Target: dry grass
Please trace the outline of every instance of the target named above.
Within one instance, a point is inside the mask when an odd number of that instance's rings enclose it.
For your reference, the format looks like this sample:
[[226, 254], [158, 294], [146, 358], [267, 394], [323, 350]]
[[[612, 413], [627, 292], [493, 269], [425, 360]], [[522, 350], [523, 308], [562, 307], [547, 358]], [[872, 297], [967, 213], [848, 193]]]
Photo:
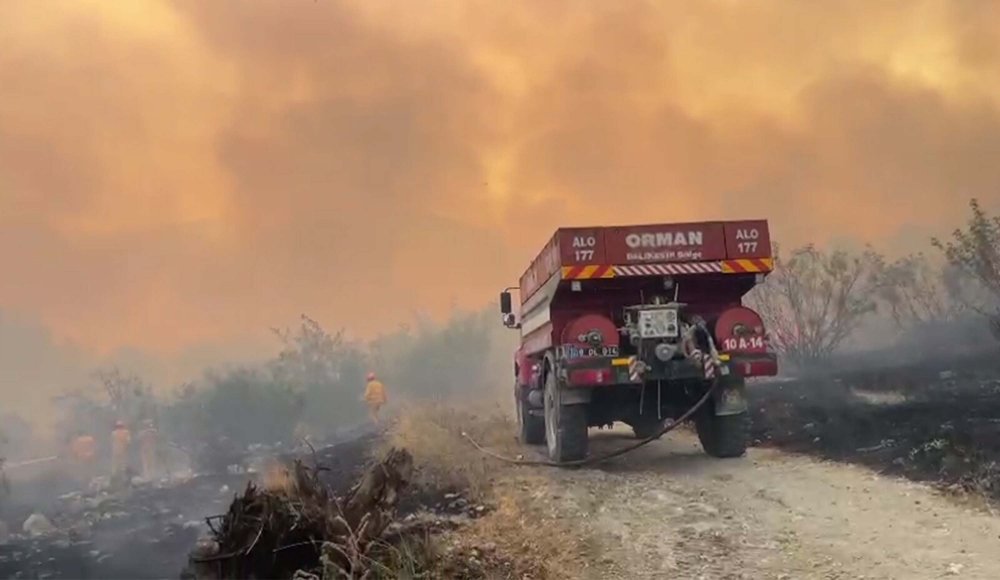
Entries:
[[572, 529], [548, 512], [532, 497], [552, 483], [545, 468], [515, 467], [484, 455], [474, 448], [461, 435], [465, 431], [483, 445], [504, 455], [514, 457], [526, 452], [516, 439], [516, 424], [507, 412], [498, 406], [474, 408], [443, 405], [420, 405], [411, 407], [398, 416], [390, 429], [384, 446], [406, 448], [413, 455], [417, 483], [438, 489], [455, 489], [494, 508], [489, 513], [442, 537], [439, 555], [439, 572], [448, 578], [523, 578], [542, 579], [579, 577], [580, 562], [586, 558], [588, 542], [578, 529]]
[[[450, 533], [444, 538], [445, 554], [452, 557], [445, 560], [447, 576], [464, 578], [565, 579], [582, 577], [595, 551], [595, 545], [587, 533], [568, 524], [543, 501], [539, 502], [535, 495], [547, 493], [553, 483], [544, 472], [531, 468], [505, 480], [494, 489], [494, 510], [483, 518], [476, 520], [467, 526]], [[485, 564], [477, 570], [467, 564], [470, 553]]]
[[480, 409], [461, 408], [444, 405], [421, 404], [413, 406], [398, 416], [389, 430], [384, 444], [385, 448], [399, 447], [407, 449], [412, 453], [416, 470], [416, 484], [436, 489], [463, 489], [474, 499], [486, 499], [497, 478], [510, 470], [510, 466], [480, 453], [461, 435], [464, 431], [483, 444], [504, 454], [513, 456], [521, 452], [516, 437], [516, 426], [507, 413], [498, 407], [488, 407]]

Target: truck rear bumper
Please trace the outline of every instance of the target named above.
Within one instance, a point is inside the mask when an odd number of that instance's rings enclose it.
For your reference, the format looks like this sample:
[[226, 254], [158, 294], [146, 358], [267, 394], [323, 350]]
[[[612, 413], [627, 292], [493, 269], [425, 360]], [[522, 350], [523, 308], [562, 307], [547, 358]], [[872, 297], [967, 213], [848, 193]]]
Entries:
[[[659, 361], [637, 379], [630, 373], [629, 358], [590, 357], [564, 363], [561, 377], [567, 387], [595, 387], [617, 385], [636, 385], [651, 381], [675, 381], [704, 379], [702, 367], [688, 360], [676, 360], [665, 363]], [[743, 377], [775, 376], [778, 370], [777, 357], [771, 353], [748, 355], [734, 355], [722, 364], [727, 366], [732, 374]]]
[[594, 387], [616, 385], [636, 385], [653, 380], [697, 380], [703, 378], [701, 366], [686, 360], [678, 360], [665, 363], [660, 362], [636, 379], [630, 370], [630, 357], [590, 357], [567, 362], [563, 366], [565, 384], [570, 387]]

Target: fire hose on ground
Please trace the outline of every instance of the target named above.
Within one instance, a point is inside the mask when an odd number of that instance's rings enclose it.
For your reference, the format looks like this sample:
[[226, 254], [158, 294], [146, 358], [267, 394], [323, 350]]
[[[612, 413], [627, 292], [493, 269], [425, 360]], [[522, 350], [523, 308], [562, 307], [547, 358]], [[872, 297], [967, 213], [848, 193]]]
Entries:
[[648, 444], [662, 437], [689, 419], [704, 406], [718, 387], [720, 381], [717, 374], [709, 387], [698, 401], [677, 419], [668, 423], [658, 432], [646, 438], [620, 449], [605, 454], [574, 461], [558, 462], [547, 460], [523, 459], [506, 457], [482, 446], [466, 432], [462, 431], [462, 436], [470, 442], [478, 451], [493, 458], [513, 465], [559, 467], [581, 467], [594, 464], [627, 454]]

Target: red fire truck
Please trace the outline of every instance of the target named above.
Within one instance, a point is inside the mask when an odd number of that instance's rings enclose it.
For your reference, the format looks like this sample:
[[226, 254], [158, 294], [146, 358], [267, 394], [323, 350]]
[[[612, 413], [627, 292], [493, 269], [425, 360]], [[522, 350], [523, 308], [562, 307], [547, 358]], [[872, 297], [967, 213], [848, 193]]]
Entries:
[[[550, 459], [557, 462], [581, 460], [588, 454], [588, 427], [627, 423], [641, 439], [655, 435], [670, 421], [679, 417], [714, 387], [709, 401], [692, 416], [705, 453], [718, 457], [738, 457], [746, 451], [748, 430], [745, 378], [777, 374], [777, 358], [768, 346], [761, 316], [742, 304], [742, 298], [774, 268], [767, 221], [756, 221], [687, 223], [558, 229], [521, 277], [519, 287], [506, 289], [499, 297], [505, 326], [520, 329], [521, 343], [515, 355], [515, 399], [521, 439], [526, 444], [546, 444]], [[515, 313], [511, 290], [518, 290], [520, 307]]]

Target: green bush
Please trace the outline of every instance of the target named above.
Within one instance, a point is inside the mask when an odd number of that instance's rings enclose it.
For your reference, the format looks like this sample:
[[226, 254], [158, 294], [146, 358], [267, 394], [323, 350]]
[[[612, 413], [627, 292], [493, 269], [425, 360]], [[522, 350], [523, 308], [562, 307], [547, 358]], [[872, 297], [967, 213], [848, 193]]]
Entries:
[[372, 357], [390, 392], [412, 399], [455, 397], [494, 398], [499, 387], [509, 385], [512, 378], [512, 353], [517, 336], [501, 326], [493, 308], [475, 312], [456, 312], [446, 324], [440, 325], [424, 322], [414, 330], [405, 327], [394, 333], [380, 337], [371, 344]]
[[377, 339], [366, 347], [346, 339], [343, 332], [329, 333], [316, 321], [304, 315], [296, 328], [274, 331], [282, 345], [277, 355], [260, 365], [207, 372], [201, 380], [184, 386], [170, 399], [157, 401], [142, 380], [114, 369], [98, 374], [107, 397], [93, 395], [72, 397], [70, 424], [104, 432], [120, 414], [137, 426], [139, 419], [156, 417], [167, 440], [195, 456], [207, 446], [242, 448], [252, 444], [295, 443], [302, 434], [324, 439], [340, 428], [354, 426], [366, 420], [366, 410], [362, 399], [367, 371], [374, 370], [386, 384], [392, 406], [406, 400], [461, 396], [492, 397], [497, 384], [509, 385], [512, 347], [516, 336], [502, 328], [491, 310], [455, 314], [447, 324], [420, 323], [415, 331], [405, 327]]

